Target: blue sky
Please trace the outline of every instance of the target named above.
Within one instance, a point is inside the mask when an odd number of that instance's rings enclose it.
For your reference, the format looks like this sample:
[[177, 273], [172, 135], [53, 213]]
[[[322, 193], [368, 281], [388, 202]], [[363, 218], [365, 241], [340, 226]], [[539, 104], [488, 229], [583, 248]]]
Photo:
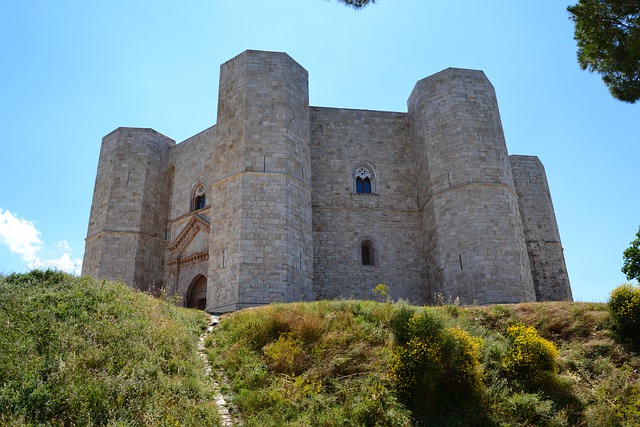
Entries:
[[605, 301], [610, 290], [626, 280], [620, 271], [623, 252], [640, 226], [640, 201], [636, 184], [640, 146], [640, 107], [613, 100], [598, 76], [578, 69], [572, 25], [563, 2], [469, 1], [385, 0], [358, 12], [330, 0], [252, 0], [128, 1], [34, 0], [4, 3], [0, 17], [0, 257], [0, 272], [26, 271], [32, 265], [54, 265], [71, 271], [81, 265], [101, 138], [118, 126], [151, 127], [179, 142], [215, 123], [220, 64], [247, 49], [284, 51], [309, 71], [311, 105], [406, 112], [406, 101], [416, 81], [450, 66], [483, 70], [496, 88], [509, 153], [538, 155], [546, 166], [575, 300], [581, 301]]

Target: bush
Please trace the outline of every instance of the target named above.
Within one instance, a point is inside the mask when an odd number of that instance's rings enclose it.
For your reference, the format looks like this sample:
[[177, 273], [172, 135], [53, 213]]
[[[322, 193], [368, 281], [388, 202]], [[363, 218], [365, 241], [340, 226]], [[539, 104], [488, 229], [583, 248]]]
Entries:
[[509, 345], [507, 354], [503, 360], [503, 368], [508, 378], [525, 386], [530, 386], [534, 387], [543, 383], [549, 375], [555, 374], [557, 370], [557, 361], [558, 351], [553, 343], [541, 337], [534, 327], [526, 326], [522, 324], [511, 325], [507, 330]]
[[586, 413], [586, 419], [587, 425], [597, 427], [622, 426], [640, 426], [640, 385], [635, 374], [631, 368], [627, 367], [621, 370], [614, 371], [603, 380], [597, 383], [594, 395], [595, 401], [591, 403]]
[[554, 416], [554, 409], [553, 402], [549, 400], [545, 400], [540, 394], [528, 394], [515, 394], [508, 398], [505, 407], [509, 408], [509, 415], [517, 422], [522, 425], [547, 425], [549, 420]]
[[613, 327], [619, 334], [630, 339], [636, 343], [640, 343], [640, 288], [629, 283], [626, 283], [613, 290], [611, 294], [608, 306]]
[[36, 286], [38, 287], [45, 286], [49, 287], [58, 285], [65, 281], [73, 280], [73, 276], [58, 270], [46, 269], [48, 270], [40, 270], [36, 269], [26, 273], [13, 273], [5, 277], [4, 280], [7, 284], [15, 286]]
[[422, 389], [427, 388], [432, 394], [441, 379], [442, 373], [439, 367], [441, 362], [440, 353], [440, 344], [438, 339], [426, 339], [418, 337], [414, 337], [406, 345], [397, 347], [394, 352], [391, 365], [391, 377], [395, 384], [398, 391], [405, 396], [412, 396], [418, 382], [422, 382]]
[[294, 333], [289, 332], [281, 335], [278, 340], [267, 345], [262, 349], [269, 362], [268, 365], [274, 372], [289, 375], [299, 375], [306, 369], [305, 362], [305, 352], [303, 347], [303, 343], [300, 339], [296, 338]]
[[479, 362], [481, 339], [472, 337], [460, 328], [446, 328], [443, 318], [430, 311], [420, 311], [410, 317], [405, 328], [398, 328], [409, 341], [404, 343], [398, 343], [393, 352], [390, 368], [390, 376], [399, 394], [413, 409], [414, 416], [426, 424], [433, 422], [437, 424], [440, 416], [447, 415], [455, 425], [453, 418], [468, 419], [459, 408], [463, 407], [468, 411], [473, 411], [480, 406], [484, 387], [482, 379], [481, 366]]
[[448, 356], [448, 360], [445, 366], [445, 376], [450, 389], [455, 392], [460, 393], [466, 393], [477, 395], [481, 393], [483, 386], [483, 382], [481, 366], [479, 360], [480, 354], [480, 350], [483, 344], [481, 339], [470, 335], [465, 331], [457, 327], [447, 329], [443, 349]]
[[630, 247], [626, 249], [623, 253], [624, 263], [621, 271], [627, 276], [627, 280], [640, 279], [640, 227], [635, 240], [631, 242]]

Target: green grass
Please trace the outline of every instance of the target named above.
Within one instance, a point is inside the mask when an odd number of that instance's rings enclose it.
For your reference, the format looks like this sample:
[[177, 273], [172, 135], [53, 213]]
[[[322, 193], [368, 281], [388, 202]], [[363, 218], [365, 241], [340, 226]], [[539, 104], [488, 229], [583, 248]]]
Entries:
[[[604, 426], [640, 426], [640, 360], [632, 350], [619, 342], [611, 331], [606, 304], [574, 303], [542, 303], [484, 307], [414, 307], [404, 303], [379, 303], [371, 301], [319, 301], [321, 302], [274, 305], [234, 313], [223, 317], [219, 326], [207, 343], [210, 361], [220, 377], [224, 372], [232, 401], [245, 426]], [[541, 337], [553, 343], [558, 351], [556, 362], [539, 372], [533, 382], [528, 377], [518, 378], [507, 361], [512, 343], [507, 332], [509, 327], [519, 324], [533, 326]], [[399, 377], [394, 355], [406, 358], [407, 367]], [[480, 387], [477, 386], [476, 363], [480, 372]], [[406, 383], [414, 387], [410, 393], [405, 392]], [[406, 382], [407, 373], [416, 377]]]
[[275, 305], [239, 312], [224, 318], [216, 332], [207, 343], [211, 362], [215, 370], [222, 369], [231, 382], [233, 401], [240, 411], [246, 426], [339, 426], [379, 425], [384, 426], [410, 426], [409, 412], [395, 397], [387, 372], [393, 343], [388, 326], [396, 307], [372, 302], [335, 301], [304, 304]]
[[134, 291], [122, 284], [74, 277], [55, 271], [33, 271], [26, 274], [14, 274], [0, 278], [0, 425], [17, 426], [37, 425], [68, 426], [171, 426], [178, 425], [219, 426], [219, 417], [196, 345], [198, 336], [206, 325], [206, 316], [201, 312], [177, 308], [171, 301], [165, 301]]
[[[613, 331], [607, 304], [579, 303], [541, 303], [476, 307], [417, 307], [401, 302], [345, 301], [323, 301], [266, 306], [225, 315], [207, 341], [207, 353], [215, 374], [233, 404], [235, 417], [245, 426], [635, 426], [640, 425], [640, 361], [637, 350]], [[170, 300], [150, 297], [118, 283], [76, 278], [53, 270], [0, 276], [0, 426], [215, 426], [221, 423], [196, 342], [207, 323], [203, 312], [178, 308]], [[532, 377], [525, 364], [541, 351], [554, 359]], [[534, 331], [516, 325], [533, 326]], [[521, 330], [521, 339], [512, 333]]]

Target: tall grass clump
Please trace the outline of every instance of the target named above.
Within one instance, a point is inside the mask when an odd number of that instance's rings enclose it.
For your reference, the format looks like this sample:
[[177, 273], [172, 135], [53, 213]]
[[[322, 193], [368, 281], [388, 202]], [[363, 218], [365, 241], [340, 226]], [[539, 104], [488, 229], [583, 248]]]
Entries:
[[614, 289], [611, 293], [608, 305], [612, 324], [615, 331], [622, 336], [630, 339], [635, 345], [640, 345], [640, 287], [632, 285], [631, 283], [626, 283]]
[[156, 299], [131, 289], [120, 283], [97, 281], [86, 277], [76, 278], [61, 272], [36, 270], [23, 274], [13, 274], [0, 278], [0, 419], [0, 425], [30, 426], [41, 425], [70, 426], [160, 426], [164, 425], [219, 426], [219, 417], [196, 347], [197, 338], [206, 325], [206, 317], [200, 312], [178, 308], [169, 302]]
[[389, 323], [396, 305], [362, 301], [321, 301], [313, 303], [301, 303], [274, 305], [234, 313], [221, 319], [221, 323], [207, 344], [209, 359], [216, 370], [223, 371], [230, 385], [233, 404], [237, 407], [245, 426], [305, 426], [326, 425], [355, 426], [411, 426], [410, 412], [397, 399], [387, 373], [387, 368], [393, 343], [389, 333]]

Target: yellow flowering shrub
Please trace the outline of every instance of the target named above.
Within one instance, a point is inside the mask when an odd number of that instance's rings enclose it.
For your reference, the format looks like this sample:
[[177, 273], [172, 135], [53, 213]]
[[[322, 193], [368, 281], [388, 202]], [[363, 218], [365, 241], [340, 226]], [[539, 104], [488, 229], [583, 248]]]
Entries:
[[459, 392], [463, 392], [468, 391], [474, 393], [479, 392], [483, 385], [481, 365], [479, 361], [482, 344], [481, 338], [473, 337], [463, 330], [458, 327], [452, 328], [446, 330], [446, 343], [444, 348], [447, 359], [445, 376], [450, 384], [450, 388]]
[[609, 310], [612, 323], [615, 329], [622, 335], [636, 341], [640, 341], [640, 288], [629, 283], [625, 283], [612, 291], [608, 305]]
[[524, 385], [533, 385], [540, 384], [548, 375], [556, 372], [558, 352], [554, 344], [540, 336], [535, 328], [521, 324], [510, 326], [507, 330], [509, 345], [507, 352], [502, 364], [507, 377]]
[[440, 348], [437, 342], [433, 340], [428, 340], [418, 337], [413, 337], [406, 345], [397, 347], [393, 353], [391, 365], [391, 377], [396, 386], [397, 390], [402, 394], [406, 395], [410, 394], [420, 379], [429, 380], [435, 383], [437, 378], [441, 373], [438, 368], [440, 364]]
[[407, 323], [408, 342], [399, 344], [394, 350], [390, 368], [390, 376], [400, 394], [406, 396], [412, 395], [418, 387], [422, 395], [441, 393], [445, 391], [474, 394], [481, 391], [483, 385], [479, 359], [479, 353], [482, 343], [481, 339], [472, 337], [466, 332], [459, 328], [445, 328], [440, 319], [426, 312], [413, 314]]

